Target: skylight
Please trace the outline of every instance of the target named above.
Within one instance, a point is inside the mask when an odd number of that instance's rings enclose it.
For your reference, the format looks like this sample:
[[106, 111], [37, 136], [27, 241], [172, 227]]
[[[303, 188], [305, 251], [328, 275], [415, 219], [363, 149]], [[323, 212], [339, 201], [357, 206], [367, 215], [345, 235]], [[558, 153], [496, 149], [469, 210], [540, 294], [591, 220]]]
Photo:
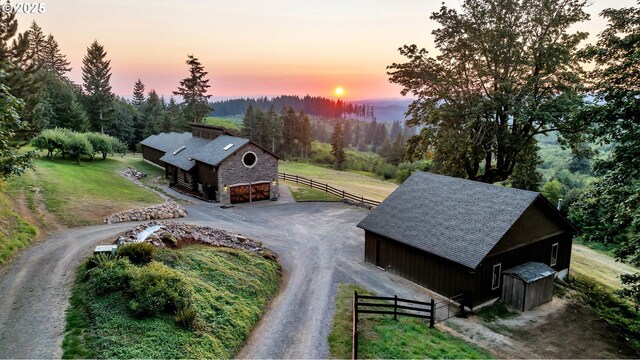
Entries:
[[179, 148], [173, 152], [173, 154], [174, 156], [178, 154], [185, 149], [186, 149], [186, 146], [183, 146]]
[[226, 145], [223, 149], [224, 151], [228, 151], [230, 149], [235, 145], [233, 144], [230, 144]]

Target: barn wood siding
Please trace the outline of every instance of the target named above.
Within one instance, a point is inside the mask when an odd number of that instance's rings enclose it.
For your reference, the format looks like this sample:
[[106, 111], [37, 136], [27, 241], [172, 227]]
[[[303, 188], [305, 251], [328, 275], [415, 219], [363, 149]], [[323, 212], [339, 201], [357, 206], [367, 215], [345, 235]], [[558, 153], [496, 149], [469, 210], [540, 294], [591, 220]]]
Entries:
[[521, 280], [515, 277], [507, 275], [504, 275], [503, 278], [502, 301], [505, 305], [515, 310], [524, 311], [524, 305], [525, 283]]
[[160, 160], [161, 157], [165, 155], [166, 154], [162, 151], [143, 145], [142, 144], [142, 149], [143, 159], [144, 159], [153, 163], [160, 166], [164, 167], [164, 162]]
[[447, 297], [454, 296], [467, 291], [466, 285], [472, 283], [472, 276], [467, 268], [424, 251], [409, 246], [365, 230], [365, 261], [376, 264], [377, 255], [376, 242], [386, 241], [386, 270], [403, 277]]
[[211, 165], [203, 163], [199, 161], [196, 161], [197, 164], [195, 168], [196, 168], [198, 177], [198, 183], [204, 185], [208, 185], [213, 186], [216, 191], [218, 190], [217, 178], [217, 174], [214, 167]]
[[569, 264], [572, 238], [571, 234], [561, 234], [488, 257], [473, 271], [461, 265], [421, 250], [365, 230], [365, 260], [377, 266], [376, 241], [386, 241], [386, 270], [406, 278], [444, 296], [449, 297], [464, 293], [468, 293], [471, 297], [472, 306], [476, 306], [502, 296], [502, 278], [500, 286], [496, 290], [491, 290], [493, 269], [493, 265], [500, 263], [502, 271], [530, 261], [540, 262], [549, 265], [551, 258], [551, 244], [559, 242], [558, 261], [552, 268], [557, 271], [568, 268]]
[[206, 126], [208, 125], [191, 124], [192, 136], [207, 139], [212, 140], [223, 134], [230, 134], [229, 132], [224, 130], [224, 129], [212, 127]]
[[177, 185], [185, 189], [192, 191], [197, 191], [197, 179], [196, 166], [190, 171], [186, 171], [178, 168], [170, 164], [166, 164], [166, 179], [172, 184]]

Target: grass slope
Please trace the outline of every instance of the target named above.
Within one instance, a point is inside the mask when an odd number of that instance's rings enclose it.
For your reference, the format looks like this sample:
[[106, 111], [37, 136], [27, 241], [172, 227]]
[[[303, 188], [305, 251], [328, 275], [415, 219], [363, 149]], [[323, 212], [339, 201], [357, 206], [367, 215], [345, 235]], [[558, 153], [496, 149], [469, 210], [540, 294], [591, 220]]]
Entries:
[[572, 253], [570, 269], [572, 275], [579, 275], [591, 278], [602, 285], [614, 290], [621, 289], [622, 285], [620, 281], [620, 275], [638, 273], [640, 269], [634, 267], [630, 265], [617, 261], [611, 256], [603, 252], [592, 249], [584, 245], [574, 243], [572, 247]]
[[40, 159], [34, 160], [35, 170], [27, 171], [23, 176], [10, 178], [9, 187], [14, 194], [24, 194], [27, 204], [33, 212], [38, 206], [36, 197], [40, 197], [47, 211], [53, 213], [64, 226], [80, 226], [101, 222], [104, 217], [116, 212], [161, 203], [162, 199], [154, 193], [134, 184], [118, 174], [118, 170], [128, 167], [132, 167], [154, 176], [162, 175], [161, 170], [142, 161], [141, 155], [127, 155], [123, 157], [110, 157], [105, 160], [83, 161], [79, 166], [72, 160], [55, 159], [55, 161]]
[[18, 213], [13, 208], [9, 196], [2, 188], [5, 186], [0, 182], [0, 266], [3, 265], [12, 254], [19, 249], [28, 246], [30, 242], [34, 240], [38, 235], [36, 228], [29, 223]]
[[[412, 358], [445, 358], [452, 359], [457, 358], [464, 359], [491, 358], [491, 355], [458, 338], [435, 329], [431, 329], [425, 321], [412, 318], [400, 317], [396, 321], [391, 317], [383, 315], [368, 315], [360, 315], [359, 326], [359, 358], [378, 358], [389, 359]], [[363, 295], [371, 295], [371, 292], [359, 286], [347, 284], [339, 284], [336, 302], [336, 310], [333, 321], [333, 327], [329, 337], [329, 345], [331, 356], [335, 358], [351, 358], [352, 310], [352, 299], [354, 290]]]
[[166, 314], [147, 318], [135, 318], [128, 310], [128, 300], [119, 293], [112, 293], [105, 296], [94, 296], [83, 279], [84, 265], [80, 268], [67, 317], [66, 335], [63, 344], [63, 358], [231, 358], [239, 350], [254, 325], [261, 317], [267, 304], [278, 290], [280, 279], [280, 268], [278, 263], [255, 254], [233, 249], [198, 246], [191, 246], [178, 250], [162, 250], [155, 258], [183, 275], [193, 293], [193, 306], [197, 313], [196, 320], [199, 325], [195, 330], [188, 330], [177, 325], [173, 317]]
[[398, 187], [398, 185], [387, 181], [383, 181], [359, 172], [339, 171], [333, 169], [305, 163], [284, 161], [279, 164], [279, 172], [302, 176], [326, 183], [337, 188], [353, 194], [374, 200], [382, 201], [392, 192]]

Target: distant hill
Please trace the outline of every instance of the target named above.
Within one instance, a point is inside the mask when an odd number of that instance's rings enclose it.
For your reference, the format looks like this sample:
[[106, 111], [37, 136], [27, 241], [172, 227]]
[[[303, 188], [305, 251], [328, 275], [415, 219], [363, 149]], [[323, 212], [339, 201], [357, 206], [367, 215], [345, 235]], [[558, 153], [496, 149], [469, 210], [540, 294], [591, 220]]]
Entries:
[[399, 99], [387, 99], [361, 100], [349, 102], [321, 97], [315, 97], [307, 96], [303, 97], [282, 95], [275, 97], [225, 99], [210, 103], [214, 110], [209, 116], [216, 117], [223, 117], [243, 115], [249, 106], [258, 107], [266, 111], [272, 106], [279, 112], [284, 107], [292, 107], [297, 112], [303, 110], [306, 114], [320, 116], [328, 118], [338, 118], [343, 117], [366, 121], [372, 121], [374, 117], [379, 122], [391, 123], [398, 120], [404, 122], [404, 115], [411, 100]]

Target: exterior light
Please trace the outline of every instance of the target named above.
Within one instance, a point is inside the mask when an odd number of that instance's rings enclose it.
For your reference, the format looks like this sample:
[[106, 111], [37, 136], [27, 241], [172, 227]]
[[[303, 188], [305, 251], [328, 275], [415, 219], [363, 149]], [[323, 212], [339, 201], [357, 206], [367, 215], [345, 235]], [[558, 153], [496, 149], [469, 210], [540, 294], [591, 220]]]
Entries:
[[276, 184], [276, 180], [274, 179], [272, 179], [272, 185], [275, 185]]
[[228, 188], [227, 184], [224, 184], [223, 189], [224, 192], [227, 192]]

